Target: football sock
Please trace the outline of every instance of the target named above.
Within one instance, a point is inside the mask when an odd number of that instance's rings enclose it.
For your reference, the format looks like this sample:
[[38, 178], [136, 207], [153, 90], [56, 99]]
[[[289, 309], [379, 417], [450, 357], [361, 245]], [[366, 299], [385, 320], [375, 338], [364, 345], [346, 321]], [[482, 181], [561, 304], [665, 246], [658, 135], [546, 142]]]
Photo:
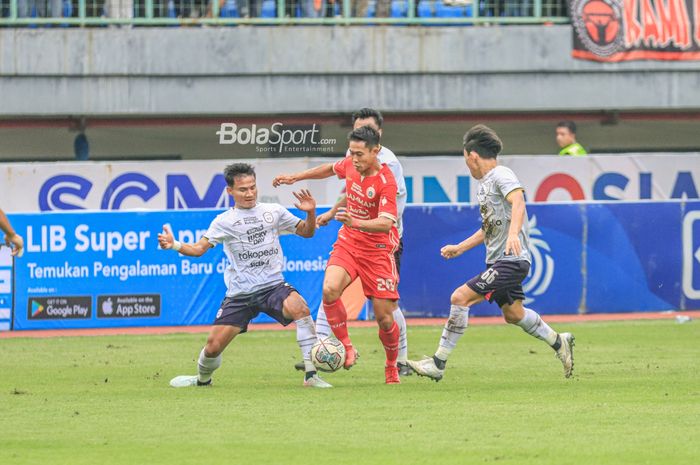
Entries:
[[393, 313], [394, 320], [398, 326], [400, 332], [399, 341], [398, 356], [397, 360], [401, 362], [406, 362], [408, 353], [407, 344], [407, 334], [406, 323], [405, 318], [401, 309], [397, 308]]
[[[524, 308], [525, 315], [523, 319], [515, 324], [521, 327], [524, 331], [532, 336], [547, 342], [549, 345], [554, 347], [560, 340], [557, 333], [541, 319], [540, 315], [528, 308]], [[556, 346], [555, 350], [559, 348]]]
[[394, 322], [388, 332], [379, 327], [379, 337], [384, 347], [386, 355], [386, 366], [396, 366], [399, 349], [400, 330], [396, 322]]
[[309, 366], [314, 367], [311, 363], [311, 349], [318, 339], [317, 338], [315, 326], [311, 316], [307, 316], [295, 321], [297, 342], [300, 348], [303, 360], [304, 359], [306, 371], [309, 371]]
[[469, 307], [465, 307], [451, 304], [450, 315], [444, 326], [438, 349], [434, 357], [445, 362], [461, 337], [464, 333], [468, 325]]
[[332, 332], [327, 320], [326, 313], [322, 302], [318, 310], [316, 322], [316, 331], [319, 338], [331, 336]]
[[222, 357], [220, 353], [217, 357], [207, 357], [205, 353], [205, 349], [203, 348], [200, 353], [198, 361], [198, 379], [199, 383], [205, 384], [210, 383], [213, 372], [218, 368], [219, 368], [222, 362]]
[[332, 303], [323, 302], [324, 307], [328, 322], [333, 333], [337, 339], [341, 341], [347, 350], [353, 347], [348, 333], [347, 324], [347, 314], [341, 299], [339, 299]]

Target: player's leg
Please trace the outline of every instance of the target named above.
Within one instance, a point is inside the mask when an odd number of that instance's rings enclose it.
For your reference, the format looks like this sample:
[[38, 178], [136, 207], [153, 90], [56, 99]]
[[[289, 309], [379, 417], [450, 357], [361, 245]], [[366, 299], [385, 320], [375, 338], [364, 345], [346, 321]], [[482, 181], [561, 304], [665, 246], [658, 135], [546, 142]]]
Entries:
[[316, 330], [319, 338], [327, 337], [333, 334], [329, 325], [324, 307], [323, 302], [321, 302], [317, 313], [316, 324]]
[[347, 313], [341, 299], [342, 292], [352, 281], [356, 276], [354, 261], [350, 254], [344, 253], [336, 247], [331, 255], [324, 277], [323, 288], [323, 304], [328, 322], [335, 337], [342, 342], [346, 350], [346, 360], [343, 368], [348, 369], [355, 364], [357, 354], [350, 339], [347, 327]]
[[519, 297], [522, 292], [522, 287], [509, 291], [510, 296], [513, 301], [512, 303], [504, 302], [501, 306], [502, 313], [506, 322], [519, 326], [528, 334], [545, 342], [554, 349], [564, 368], [565, 377], [569, 378], [572, 374], [573, 370], [573, 354], [574, 338], [572, 334], [568, 333], [558, 333], [551, 328], [541, 317], [538, 313], [533, 310], [523, 306], [523, 300], [519, 298], [513, 300], [513, 297]]
[[222, 303], [210, 332], [205, 346], [200, 352], [198, 359], [198, 374], [193, 376], [179, 376], [172, 379], [169, 384], [174, 387], [202, 386], [211, 384], [212, 373], [221, 366], [222, 358], [222, 353], [225, 349], [236, 336], [247, 331], [247, 326], [253, 315], [245, 302], [227, 296]]
[[[397, 361], [397, 365], [401, 376], [410, 376], [413, 372], [407, 364], [408, 354], [407, 327], [400, 300], [397, 303], [397, 308], [393, 311], [393, 316], [399, 328], [400, 333], [399, 340], [399, 348]], [[403, 242], [400, 238], [398, 247], [394, 254], [394, 260], [397, 276], [400, 276], [401, 264], [401, 258], [403, 251]]]
[[470, 307], [484, 300], [484, 296], [476, 292], [470, 285], [475, 280], [480, 278], [478, 276], [453, 291], [451, 298], [451, 305], [449, 317], [444, 326], [437, 350], [433, 356], [419, 361], [408, 361], [409, 366], [419, 375], [428, 377], [436, 381], [442, 379], [447, 361], [449, 356], [468, 327], [468, 320]]
[[[327, 388], [332, 387], [331, 385], [320, 378], [315, 367], [311, 361], [311, 349], [318, 339], [315, 326], [308, 307], [307, 303], [299, 293], [291, 290], [282, 302], [282, 306], [283, 324], [289, 321], [295, 321], [297, 341], [301, 352], [305, 370], [304, 386], [310, 387]], [[286, 293], [285, 289], [294, 289], [290, 286], [285, 286], [273, 292], [280, 293]], [[270, 303], [277, 306], [275, 300], [282, 297], [271, 296]]]
[[400, 331], [398, 326], [394, 319], [393, 315], [397, 305], [395, 300], [377, 298], [372, 299], [375, 318], [379, 327], [379, 337], [386, 353], [385, 374], [386, 384], [399, 384], [400, 382], [397, 361], [399, 349], [400, 335]]

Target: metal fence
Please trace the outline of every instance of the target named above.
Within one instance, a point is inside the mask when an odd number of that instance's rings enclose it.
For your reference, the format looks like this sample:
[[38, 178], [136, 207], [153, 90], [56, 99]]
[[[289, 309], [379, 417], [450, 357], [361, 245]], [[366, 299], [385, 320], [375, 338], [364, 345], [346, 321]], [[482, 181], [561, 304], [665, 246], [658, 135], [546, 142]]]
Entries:
[[81, 26], [129, 25], [138, 26], [223, 25], [252, 24], [267, 25], [280, 24], [308, 24], [329, 25], [333, 24], [460, 25], [485, 24], [530, 24], [565, 23], [569, 21], [566, 0], [0, 0], [0, 27]]

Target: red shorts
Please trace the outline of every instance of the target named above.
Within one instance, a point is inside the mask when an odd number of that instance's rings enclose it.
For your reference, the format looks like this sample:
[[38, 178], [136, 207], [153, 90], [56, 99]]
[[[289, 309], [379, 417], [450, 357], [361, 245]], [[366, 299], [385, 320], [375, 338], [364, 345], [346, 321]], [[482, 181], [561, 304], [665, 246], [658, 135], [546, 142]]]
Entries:
[[336, 265], [345, 269], [353, 282], [359, 275], [365, 296], [391, 300], [399, 300], [398, 288], [399, 278], [394, 255], [394, 250], [390, 248], [372, 253], [358, 252], [339, 240], [334, 245], [327, 266]]

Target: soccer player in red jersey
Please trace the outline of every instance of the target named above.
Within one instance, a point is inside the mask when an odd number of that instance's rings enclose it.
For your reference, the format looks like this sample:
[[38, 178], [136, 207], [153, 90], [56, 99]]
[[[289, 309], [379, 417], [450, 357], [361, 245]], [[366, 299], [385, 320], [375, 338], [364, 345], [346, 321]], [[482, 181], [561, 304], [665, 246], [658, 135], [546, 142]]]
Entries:
[[399, 296], [397, 289], [399, 279], [393, 254], [400, 243], [397, 228], [397, 185], [394, 177], [387, 165], [380, 164], [377, 157], [380, 148], [378, 132], [369, 126], [363, 126], [352, 131], [349, 135], [349, 155], [335, 163], [327, 163], [296, 174], [276, 176], [272, 186], [290, 185], [302, 180], [327, 178], [335, 175], [346, 180], [347, 206], [337, 212], [335, 219], [343, 223], [326, 268], [323, 286], [323, 306], [334, 335], [342, 342], [346, 349], [345, 369], [349, 369], [355, 364], [357, 355], [347, 331], [347, 314], [340, 298], [345, 288], [359, 276], [366, 296], [372, 300], [375, 315], [379, 328], [379, 337], [386, 352], [385, 380], [387, 384], [400, 384], [397, 363], [399, 340], [399, 329], [393, 318]]

